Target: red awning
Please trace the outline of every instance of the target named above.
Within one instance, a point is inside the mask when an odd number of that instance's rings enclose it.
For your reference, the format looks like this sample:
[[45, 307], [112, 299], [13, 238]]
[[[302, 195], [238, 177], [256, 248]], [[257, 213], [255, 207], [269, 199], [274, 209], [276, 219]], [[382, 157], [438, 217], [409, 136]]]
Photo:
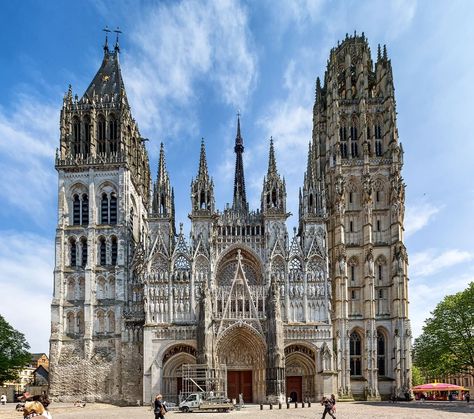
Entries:
[[425, 384], [413, 387], [412, 390], [414, 392], [419, 392], [440, 391], [456, 391], [465, 390], [465, 388], [464, 387], [452, 384], [444, 383], [427, 383], [429, 384]]

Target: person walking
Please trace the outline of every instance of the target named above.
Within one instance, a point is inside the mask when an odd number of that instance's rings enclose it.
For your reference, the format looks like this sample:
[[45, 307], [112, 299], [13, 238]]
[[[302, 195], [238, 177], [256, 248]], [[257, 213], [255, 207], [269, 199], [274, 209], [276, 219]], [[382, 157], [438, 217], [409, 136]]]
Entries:
[[164, 419], [166, 412], [167, 414], [167, 409], [164, 402], [162, 400], [162, 396], [161, 394], [157, 394], [157, 395], [154, 402], [154, 409], [155, 419]]
[[467, 403], [471, 402], [470, 401], [470, 393], [468, 392], [464, 394], [466, 395], [464, 396]]
[[0, 401], [1, 405], [6, 405], [7, 399], [6, 395], [4, 394], [3, 393], [0, 397]]
[[334, 419], [336, 419], [336, 416], [332, 414], [333, 405], [330, 399], [324, 396], [320, 404], [324, 406], [324, 410], [323, 414], [322, 419], [325, 419], [326, 415], [327, 414], [328, 414]]

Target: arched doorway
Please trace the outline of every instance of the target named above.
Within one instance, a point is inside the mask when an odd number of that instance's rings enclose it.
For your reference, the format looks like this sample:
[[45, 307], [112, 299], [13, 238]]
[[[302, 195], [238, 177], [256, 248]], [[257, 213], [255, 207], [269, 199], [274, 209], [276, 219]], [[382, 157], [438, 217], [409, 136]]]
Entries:
[[163, 378], [162, 393], [165, 399], [178, 404], [180, 394], [183, 388], [181, 368], [183, 364], [196, 364], [196, 350], [192, 346], [186, 345], [176, 345], [166, 351], [163, 357]]
[[218, 339], [217, 346], [218, 364], [225, 364], [227, 368], [227, 393], [229, 398], [239, 400], [239, 394], [242, 394], [244, 402], [248, 403], [264, 401], [265, 397], [265, 376], [266, 346], [263, 339], [258, 332], [249, 326], [244, 324], [237, 324], [225, 330]]
[[286, 384], [286, 395], [294, 401], [300, 402], [307, 399], [315, 401], [315, 376], [316, 372], [315, 363], [315, 352], [310, 348], [304, 345], [298, 344], [294, 344], [285, 348], [285, 362]]

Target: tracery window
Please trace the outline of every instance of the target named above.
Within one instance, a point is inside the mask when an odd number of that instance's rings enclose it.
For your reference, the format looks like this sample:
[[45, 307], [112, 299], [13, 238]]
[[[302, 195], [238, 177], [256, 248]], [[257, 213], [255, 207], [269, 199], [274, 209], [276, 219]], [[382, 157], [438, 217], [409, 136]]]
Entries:
[[117, 222], [117, 198], [114, 192], [108, 194], [104, 192], [102, 195], [101, 199], [100, 216], [101, 224], [106, 224], [115, 225]]
[[190, 269], [190, 265], [188, 260], [185, 256], [181, 255], [179, 256], [178, 256], [175, 262], [175, 269], [178, 270], [188, 270]]
[[386, 374], [386, 345], [385, 338], [384, 334], [379, 331], [377, 331], [377, 361], [378, 375], [381, 376], [385, 376]]
[[350, 336], [350, 372], [351, 376], [361, 376], [361, 340], [360, 336], [357, 332], [353, 332]]

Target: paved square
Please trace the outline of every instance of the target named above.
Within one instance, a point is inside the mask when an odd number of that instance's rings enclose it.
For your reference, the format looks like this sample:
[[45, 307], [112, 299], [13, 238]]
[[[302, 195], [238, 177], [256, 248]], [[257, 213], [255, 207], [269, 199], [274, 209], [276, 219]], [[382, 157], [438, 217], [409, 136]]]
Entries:
[[[415, 402], [407, 403], [401, 402], [396, 404], [384, 403], [356, 402], [352, 403], [337, 403], [337, 419], [347, 418], [354, 419], [370, 418], [385, 419], [436, 419], [474, 417], [474, 403], [468, 405], [464, 402]], [[55, 403], [50, 406], [53, 419], [110, 419], [115, 418], [138, 419], [154, 419], [153, 413], [149, 407], [118, 407], [102, 404], [89, 404], [84, 408], [75, 408], [70, 404], [61, 404]], [[298, 408], [269, 410], [267, 405], [262, 412], [257, 405], [248, 406], [244, 410], [227, 413], [191, 413], [171, 412], [167, 413], [167, 419], [194, 419], [213, 418], [218, 419], [225, 418], [229, 419], [250, 418], [302, 418], [318, 418], [322, 416], [323, 408], [318, 404], [313, 404], [311, 408], [301, 408], [300, 404]], [[10, 404], [6, 406], [0, 406], [0, 419], [22, 419], [22, 414], [14, 410], [14, 405]]]

